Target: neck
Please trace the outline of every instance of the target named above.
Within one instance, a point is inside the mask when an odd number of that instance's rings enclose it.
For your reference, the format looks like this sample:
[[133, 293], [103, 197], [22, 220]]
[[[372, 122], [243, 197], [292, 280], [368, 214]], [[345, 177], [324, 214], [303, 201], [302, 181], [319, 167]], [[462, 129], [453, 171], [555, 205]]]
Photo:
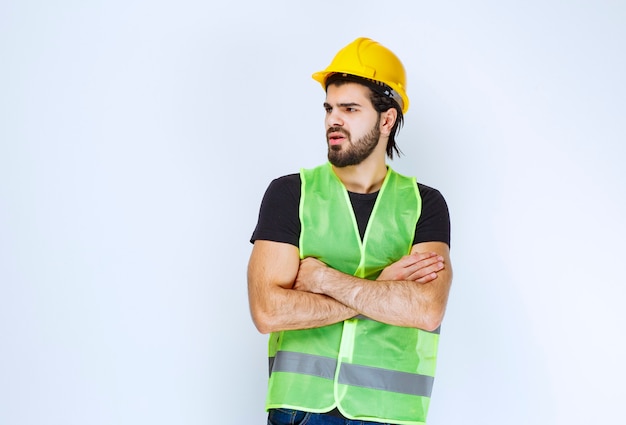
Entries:
[[381, 187], [387, 173], [387, 167], [383, 156], [382, 159], [372, 158], [375, 155], [372, 155], [361, 163], [353, 166], [341, 167], [332, 166], [334, 172], [342, 182], [348, 191], [358, 193], [368, 194], [378, 191]]

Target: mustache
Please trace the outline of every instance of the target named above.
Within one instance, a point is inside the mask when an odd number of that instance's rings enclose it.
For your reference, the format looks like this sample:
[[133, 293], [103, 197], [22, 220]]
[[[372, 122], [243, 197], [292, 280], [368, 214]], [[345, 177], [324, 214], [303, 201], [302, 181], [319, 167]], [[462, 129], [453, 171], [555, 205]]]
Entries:
[[351, 136], [350, 135], [350, 133], [344, 129], [340, 127], [330, 127], [327, 131], [327, 139], [332, 132], [339, 133], [340, 133], [347, 137]]

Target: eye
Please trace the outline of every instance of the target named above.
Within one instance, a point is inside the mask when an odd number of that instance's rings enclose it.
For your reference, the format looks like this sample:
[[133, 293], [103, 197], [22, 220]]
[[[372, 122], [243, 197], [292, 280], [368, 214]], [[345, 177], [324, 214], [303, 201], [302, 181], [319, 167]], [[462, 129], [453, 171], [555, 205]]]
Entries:
[[345, 109], [349, 112], [356, 112], [359, 110], [355, 107], [348, 107]]
[[328, 105], [325, 105], [324, 108], [327, 114], [332, 112], [332, 107]]

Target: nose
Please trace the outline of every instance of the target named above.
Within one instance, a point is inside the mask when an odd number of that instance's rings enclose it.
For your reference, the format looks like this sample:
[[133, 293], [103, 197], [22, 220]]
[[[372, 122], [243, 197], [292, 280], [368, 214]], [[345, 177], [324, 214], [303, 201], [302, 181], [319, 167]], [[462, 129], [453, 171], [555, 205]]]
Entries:
[[340, 112], [338, 108], [334, 108], [329, 112], [327, 113], [326, 120], [327, 127], [342, 127], [344, 123]]

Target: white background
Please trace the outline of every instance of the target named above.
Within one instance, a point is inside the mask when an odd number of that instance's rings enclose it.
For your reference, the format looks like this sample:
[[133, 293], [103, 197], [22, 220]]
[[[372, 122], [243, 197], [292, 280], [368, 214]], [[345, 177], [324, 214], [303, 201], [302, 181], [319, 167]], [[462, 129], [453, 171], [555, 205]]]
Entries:
[[626, 119], [626, 6], [623, 1], [583, 0], [344, 2], [148, 0], [71, 1], [1, 0], [0, 5], [0, 424], [260, 424], [265, 422], [266, 337], [257, 333], [248, 315], [245, 274], [258, 207], [265, 188], [272, 178], [326, 161], [321, 88], [309, 75], [327, 66], [335, 52], [358, 36], [369, 36], [397, 52], [407, 68], [411, 106], [398, 141], [405, 155], [390, 165], [445, 193], [453, 222], [452, 252], [455, 278], [444, 325], [429, 424], [611, 424], [623, 420], [624, 351], [624, 276]]

